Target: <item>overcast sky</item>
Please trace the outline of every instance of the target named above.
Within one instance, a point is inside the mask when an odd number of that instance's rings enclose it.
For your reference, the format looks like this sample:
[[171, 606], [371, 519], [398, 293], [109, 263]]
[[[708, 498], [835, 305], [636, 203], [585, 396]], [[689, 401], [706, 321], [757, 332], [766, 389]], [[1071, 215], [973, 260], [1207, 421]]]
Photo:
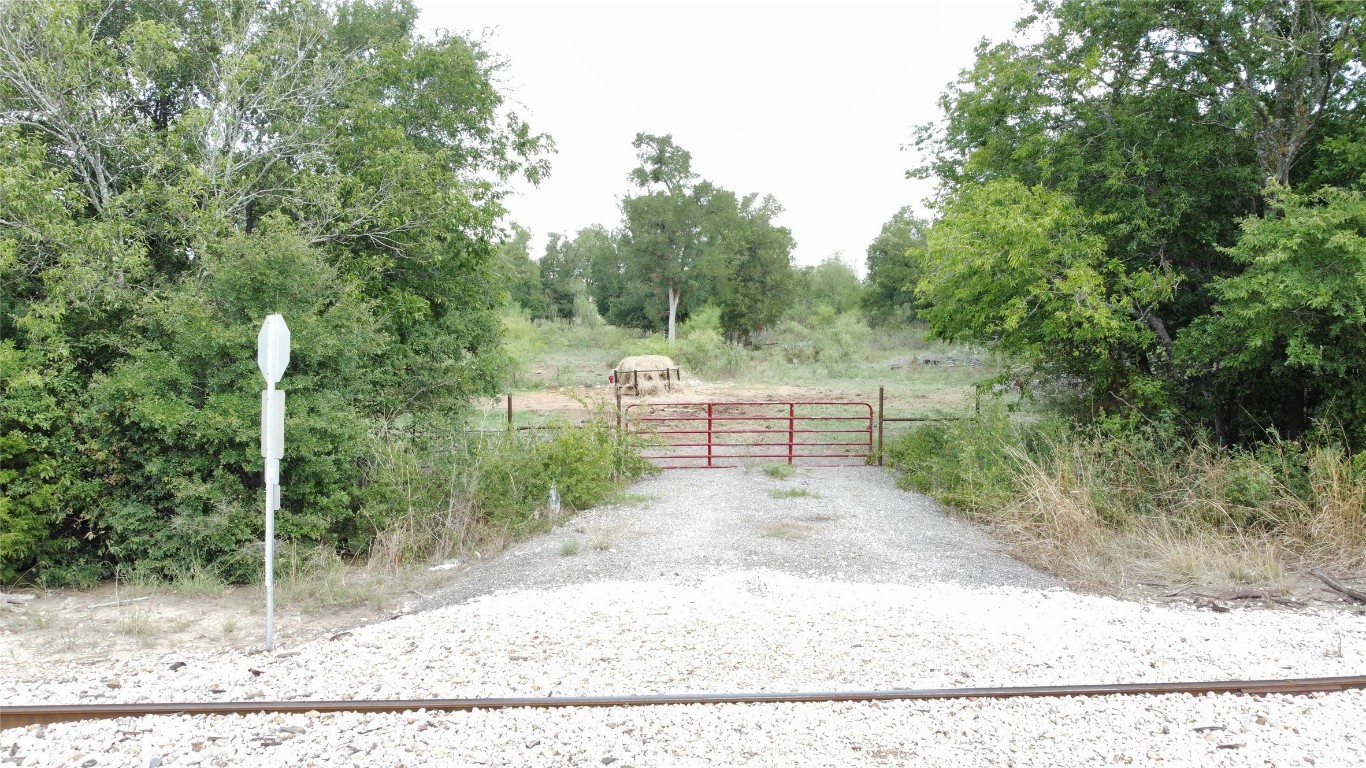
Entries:
[[787, 210], [778, 221], [793, 230], [798, 264], [812, 264], [838, 252], [862, 273], [865, 249], [887, 219], [903, 205], [921, 210], [933, 184], [904, 178], [917, 157], [907, 149], [915, 125], [938, 119], [937, 98], [972, 57], [980, 39], [1005, 40], [1024, 8], [1020, 0], [914, 0], [907, 2], [654, 2], [567, 2], [418, 0], [423, 30], [492, 31], [491, 48], [510, 61], [503, 86], [516, 111], [536, 130], [552, 134], [557, 145], [549, 178], [536, 189], [523, 181], [508, 204], [511, 218], [532, 230], [538, 258], [547, 232], [572, 232], [596, 223], [615, 228], [620, 221], [619, 199], [631, 189], [626, 177], [636, 162], [631, 142], [637, 132], [674, 135], [675, 142], [692, 153], [694, 170], [703, 178], [739, 193], [773, 194]]

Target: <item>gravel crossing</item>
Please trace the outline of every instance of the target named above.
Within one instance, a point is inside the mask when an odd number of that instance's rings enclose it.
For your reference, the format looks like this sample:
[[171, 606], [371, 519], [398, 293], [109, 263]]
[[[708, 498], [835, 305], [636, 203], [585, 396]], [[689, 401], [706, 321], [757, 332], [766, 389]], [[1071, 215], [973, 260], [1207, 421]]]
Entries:
[[[0, 702], [61, 703], [601, 695], [693, 692], [810, 691], [1332, 676], [1366, 672], [1366, 616], [1339, 610], [1212, 612], [1185, 605], [1149, 604], [1076, 593], [1004, 556], [980, 530], [939, 514], [928, 499], [899, 491], [879, 469], [803, 470], [783, 481], [752, 471], [672, 472], [638, 483], [626, 503], [590, 511], [480, 567], [411, 614], [271, 654], [246, 652], [158, 654], [117, 662], [20, 665], [0, 659]], [[0, 757], [8, 764], [41, 766], [418, 765], [581, 766], [978, 765], [1349, 766], [1366, 764], [1366, 693], [1350, 692], [1303, 697], [1177, 696], [486, 711], [443, 713], [158, 717], [0, 730]]]

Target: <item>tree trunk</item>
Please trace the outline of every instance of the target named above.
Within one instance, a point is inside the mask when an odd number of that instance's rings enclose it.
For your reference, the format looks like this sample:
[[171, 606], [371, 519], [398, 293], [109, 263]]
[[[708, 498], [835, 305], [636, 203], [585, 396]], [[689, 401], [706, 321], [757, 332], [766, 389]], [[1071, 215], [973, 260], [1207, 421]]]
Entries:
[[676, 337], [676, 314], [679, 297], [679, 293], [676, 287], [671, 283], [668, 289], [668, 315], [667, 338], [668, 342], [672, 344]]

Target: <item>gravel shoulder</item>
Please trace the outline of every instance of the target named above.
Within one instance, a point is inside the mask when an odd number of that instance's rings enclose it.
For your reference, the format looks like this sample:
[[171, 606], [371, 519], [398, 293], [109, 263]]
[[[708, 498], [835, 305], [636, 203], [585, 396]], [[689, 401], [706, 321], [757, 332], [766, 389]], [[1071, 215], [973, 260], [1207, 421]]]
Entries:
[[[472, 571], [416, 612], [268, 654], [248, 651], [156, 653], [94, 663], [0, 664], [0, 702], [61, 703], [594, 695], [680, 692], [799, 691], [1334, 676], [1366, 671], [1366, 617], [1341, 610], [1213, 611], [1076, 593], [1005, 556], [976, 527], [944, 517], [923, 497], [902, 492], [878, 469], [802, 470], [786, 481], [741, 471], [668, 473], [633, 486], [628, 502], [588, 512]], [[580, 766], [735, 765], [1253, 766], [1276, 765], [1355, 766], [1366, 762], [1360, 727], [1366, 692], [1354, 691], [1309, 697], [1174, 696], [896, 703], [690, 706], [441, 713], [163, 717], [0, 730], [0, 754], [23, 766], [432, 765]]]

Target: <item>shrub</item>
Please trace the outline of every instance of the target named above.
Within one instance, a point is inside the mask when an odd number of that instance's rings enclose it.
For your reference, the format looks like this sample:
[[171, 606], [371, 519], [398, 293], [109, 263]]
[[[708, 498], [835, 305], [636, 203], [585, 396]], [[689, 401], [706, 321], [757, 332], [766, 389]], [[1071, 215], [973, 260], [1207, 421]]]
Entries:
[[90, 384], [76, 421], [87, 437], [86, 450], [102, 471], [108, 487], [85, 513], [115, 562], [170, 576], [189, 565], [214, 566], [231, 582], [255, 579], [261, 566], [254, 554], [262, 535], [259, 433], [261, 378], [255, 362], [255, 341], [261, 318], [273, 311], [285, 310], [293, 339], [291, 361], [281, 388], [287, 391], [285, 459], [282, 463], [283, 508], [276, 520], [282, 538], [312, 543], [325, 542], [343, 552], [362, 550], [368, 543], [359, 515], [357, 465], [365, 455], [368, 413], [395, 369], [375, 361], [389, 340], [355, 286], [327, 265], [319, 253], [285, 230], [272, 229], [253, 236], [236, 237], [202, 258], [201, 279], [181, 283], [139, 317], [150, 338]]
[[681, 367], [701, 376], [716, 377], [726, 377], [735, 375], [744, 369], [749, 359], [745, 350], [740, 346], [727, 342], [718, 331], [708, 328], [695, 329], [687, 336], [678, 342], [674, 353], [675, 359]]
[[47, 583], [52, 586], [80, 585], [97, 580], [106, 570], [99, 562], [76, 552], [86, 531], [77, 511], [94, 498], [93, 484], [81, 478], [86, 468], [68, 410], [62, 406], [64, 376], [60, 370], [44, 370], [36, 355], [15, 348], [9, 340], [0, 342], [0, 582], [9, 582], [33, 566], [53, 571]]
[[920, 425], [886, 447], [887, 464], [901, 471], [899, 485], [932, 495], [969, 512], [987, 514], [1002, 507], [1011, 500], [1014, 488], [1013, 479], [1018, 469], [1018, 461], [1013, 451], [1023, 448], [1029, 439], [1039, 443], [1042, 434], [1025, 435], [1031, 429], [1016, 427], [1000, 404], [992, 403], [985, 406], [977, 419], [948, 422], [931, 422]]
[[656, 469], [640, 455], [640, 446], [635, 437], [618, 432], [610, 420], [601, 415], [580, 428], [562, 425], [548, 429], [489, 433], [457, 432], [448, 444], [421, 450], [399, 432], [376, 437], [374, 458], [369, 462], [366, 511], [377, 541], [371, 555], [386, 565], [421, 559], [443, 559], [464, 548], [487, 528], [513, 534], [536, 530], [552, 521], [545, 508], [553, 484], [564, 506], [574, 511], [604, 503], [624, 485]]
[[640, 454], [634, 439], [626, 435], [619, 435], [605, 419], [596, 419], [582, 427], [559, 426], [540, 434], [535, 431], [515, 432], [484, 439], [478, 448], [484, 452], [477, 474], [470, 479], [469, 500], [479, 515], [492, 522], [515, 530], [537, 521], [537, 513], [546, 503], [552, 484], [557, 488], [563, 504], [573, 509], [584, 509], [601, 503], [628, 481], [654, 469]]

